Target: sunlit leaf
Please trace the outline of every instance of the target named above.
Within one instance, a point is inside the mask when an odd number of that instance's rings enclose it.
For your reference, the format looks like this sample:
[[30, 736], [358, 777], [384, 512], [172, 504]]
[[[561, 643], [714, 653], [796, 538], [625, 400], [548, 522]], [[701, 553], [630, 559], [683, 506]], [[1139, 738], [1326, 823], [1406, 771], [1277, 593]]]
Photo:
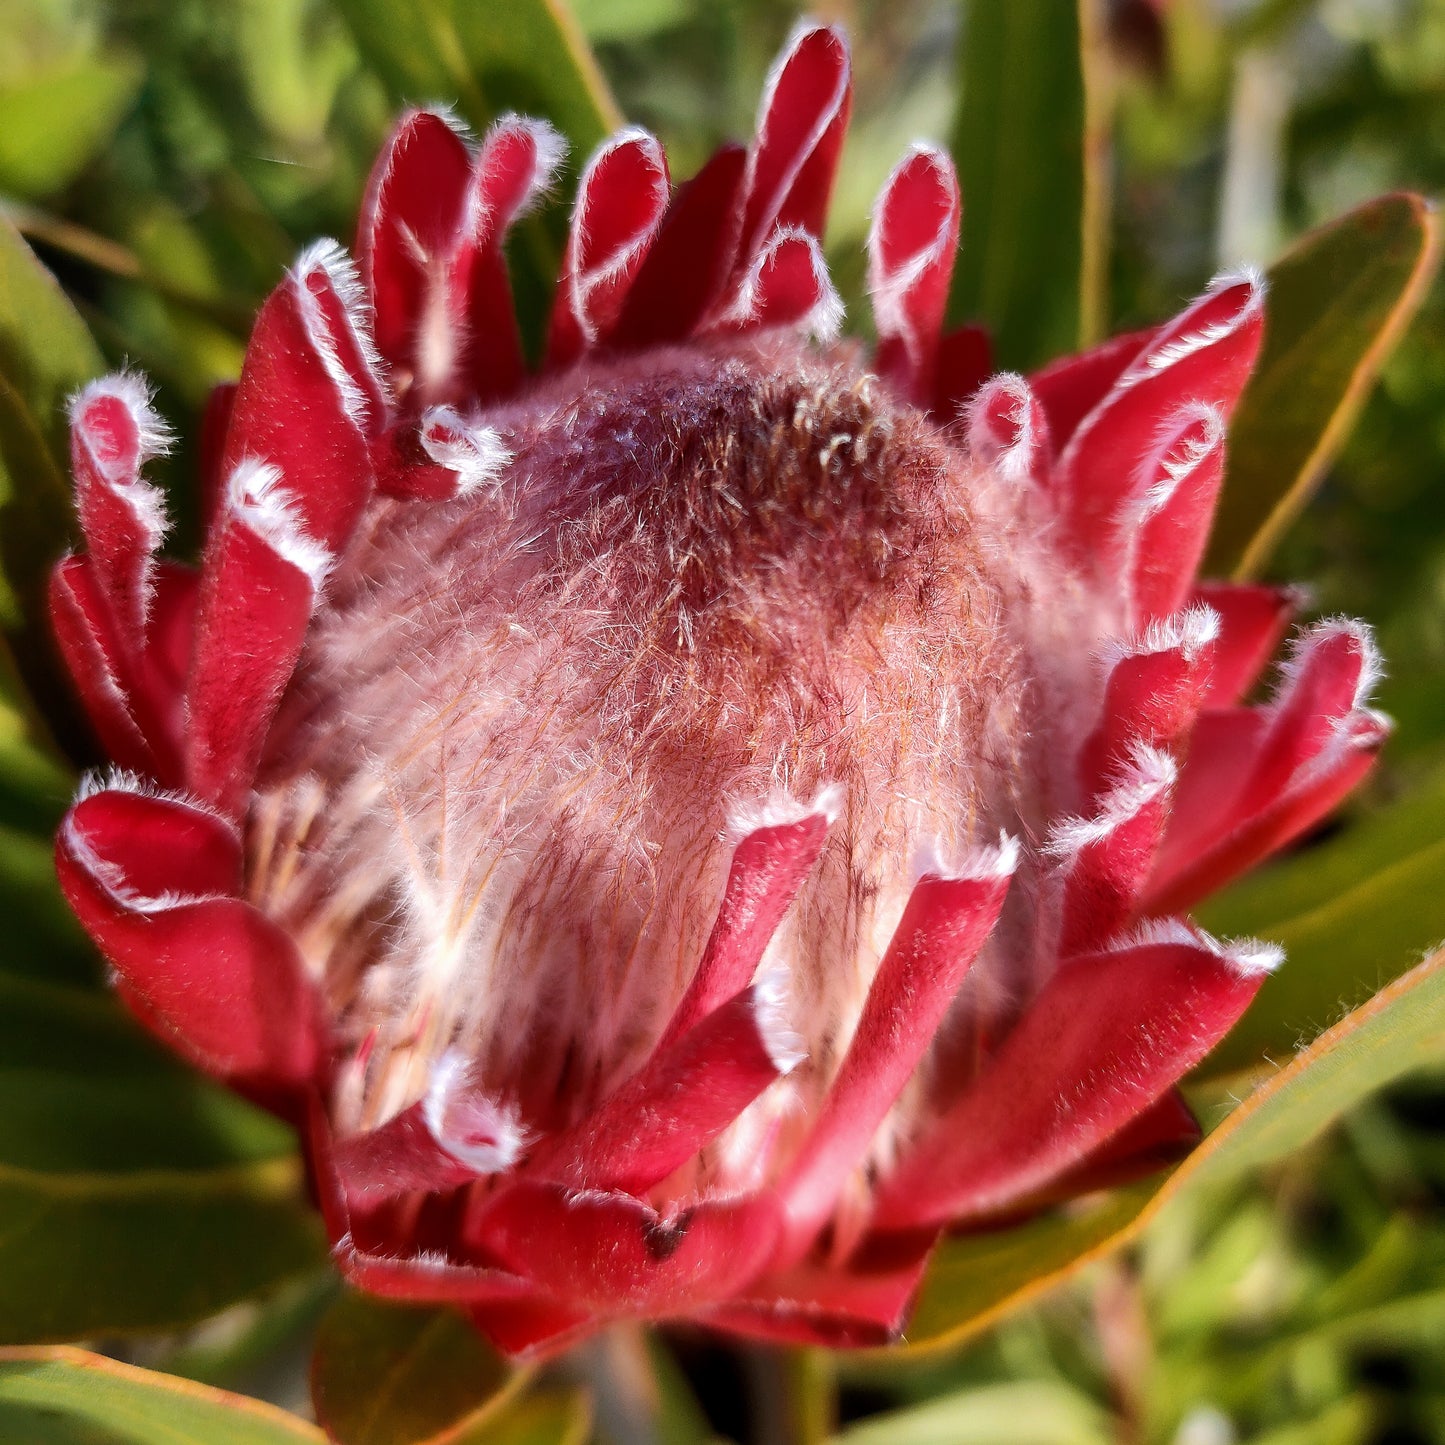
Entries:
[[454, 1310], [407, 1308], [348, 1293], [336, 1303], [321, 1322], [312, 1363], [312, 1391], [318, 1417], [330, 1436], [342, 1445], [414, 1445], [418, 1442], [451, 1439], [462, 1424], [481, 1426], [480, 1412], [490, 1417], [504, 1405], [516, 1374]]
[[1108, 220], [1101, 210], [1098, 169], [1108, 161], [1097, 137], [1089, 9], [1073, 0], [971, 0], [962, 7], [961, 101], [951, 145], [965, 197], [959, 255], [950, 310], [955, 320], [980, 322], [993, 333], [996, 360], [1004, 368], [1026, 369], [1076, 348], [1098, 324], [1103, 236]]
[[0, 1284], [0, 1341], [64, 1340], [101, 1333], [173, 1326], [193, 1322], [316, 1266], [325, 1256], [318, 1223], [302, 1194], [300, 1165], [290, 1133], [274, 1120], [172, 1063], [138, 1037], [110, 1000], [69, 988], [0, 975]]
[[27, 197], [44, 197], [68, 185], [108, 142], [137, 91], [143, 75], [137, 58], [119, 52], [91, 54], [79, 52], [26, 72], [0, 86], [0, 190]]
[[1410, 791], [1401, 801], [1359, 821], [1330, 840], [1249, 877], [1199, 910], [1207, 928], [1226, 936], [1253, 935], [1281, 944], [1286, 949], [1286, 964], [1266, 981], [1250, 1010], [1205, 1064], [1204, 1073], [1215, 1074], [1255, 1064], [1265, 1053], [1281, 1059], [1383, 983], [1405, 971], [1445, 934], [1445, 774], [1444, 770]]
[[1159, 1185], [1156, 1181], [1125, 1189], [1073, 1212], [1054, 1213], [1013, 1229], [962, 1236], [945, 1241], [934, 1256], [904, 1337], [910, 1346], [929, 1346], [983, 1329], [1006, 1312], [1039, 1295], [1113, 1245], [1121, 1230], [1128, 1228], [1155, 1193]]
[[325, 1445], [320, 1431], [269, 1404], [138, 1368], [74, 1348], [0, 1349], [0, 1438], [28, 1445], [202, 1445]]
[[1245, 578], [1261, 573], [1277, 544], [1317, 488], [1345, 438], [1375, 378], [1425, 296], [1440, 255], [1440, 218], [1419, 196], [1400, 194], [1374, 200], [1305, 237], [1270, 269], [1264, 349], [1231, 424], [1226, 479], [1207, 562], [1208, 571]]
[[573, 0], [572, 8], [584, 32], [593, 41], [635, 41], [680, 24], [692, 18], [696, 0]]
[[1107, 1445], [1114, 1437], [1108, 1415], [1085, 1396], [1061, 1384], [1043, 1380], [1000, 1383], [946, 1396], [916, 1407], [887, 1413], [845, 1430], [835, 1438], [837, 1445], [955, 1445], [965, 1441], [972, 1445]]

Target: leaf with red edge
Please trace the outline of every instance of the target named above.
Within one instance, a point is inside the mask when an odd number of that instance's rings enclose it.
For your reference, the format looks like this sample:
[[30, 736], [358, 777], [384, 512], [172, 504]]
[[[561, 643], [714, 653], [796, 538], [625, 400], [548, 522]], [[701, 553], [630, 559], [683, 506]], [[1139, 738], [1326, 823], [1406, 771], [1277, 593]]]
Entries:
[[71, 1347], [40, 1347], [0, 1350], [0, 1435], [11, 1441], [42, 1441], [54, 1445], [155, 1445], [163, 1440], [168, 1445], [324, 1445], [317, 1428], [267, 1403], [140, 1368]]
[[1400, 194], [1378, 198], [1305, 237], [1270, 269], [1263, 351], [1231, 425], [1225, 483], [1205, 570], [1210, 575], [1257, 576], [1265, 567], [1278, 543], [1318, 487], [1383, 365], [1423, 300], [1440, 258], [1440, 221], [1435, 209], [1419, 196]]
[[1427, 959], [1328, 1030], [1247, 1096], [1170, 1177], [1117, 1192], [1084, 1211], [1062, 1211], [1008, 1232], [967, 1236], [946, 1242], [935, 1258], [905, 1337], [911, 1345], [930, 1349], [955, 1343], [1074, 1275], [1085, 1264], [1129, 1243], [1173, 1200], [1192, 1187], [1221, 1184], [1272, 1163], [1307, 1144], [1363, 1099], [1413, 1070], [1438, 1063], [1445, 1046], [1445, 951]]
[[349, 1293], [336, 1303], [321, 1322], [310, 1367], [315, 1414], [331, 1440], [347, 1445], [439, 1445], [462, 1438], [499, 1414], [524, 1379], [501, 1359], [461, 1315], [449, 1310], [408, 1308]]

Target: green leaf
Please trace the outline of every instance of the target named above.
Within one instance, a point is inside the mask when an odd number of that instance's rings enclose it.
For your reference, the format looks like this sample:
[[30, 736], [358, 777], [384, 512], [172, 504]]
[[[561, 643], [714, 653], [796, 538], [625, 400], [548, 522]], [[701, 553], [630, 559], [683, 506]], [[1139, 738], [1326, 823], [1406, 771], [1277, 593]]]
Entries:
[[110, 140], [137, 91], [144, 71], [138, 58], [120, 53], [88, 54], [81, 52], [54, 61], [43, 68], [31, 68], [0, 87], [0, 189], [22, 196], [41, 198], [67, 186]]
[[1120, 1190], [1079, 1213], [1054, 1213], [1014, 1228], [946, 1239], [935, 1254], [904, 1336], [910, 1347], [928, 1348], [951, 1343], [988, 1326], [1006, 1313], [1051, 1288], [1093, 1258], [1110, 1249], [1121, 1231], [1128, 1227], [1158, 1190], [1158, 1180]]
[[949, 1240], [941, 1247], [926, 1278], [906, 1337], [912, 1347], [931, 1348], [953, 1344], [1073, 1275], [1078, 1269], [1129, 1242], [1182, 1190], [1221, 1186], [1277, 1161], [1309, 1143], [1359, 1102], [1417, 1068], [1439, 1063], [1445, 1052], [1445, 954], [1443, 950], [1413, 969], [1326, 1032], [1243, 1100], [1171, 1176], [1119, 1191], [1084, 1213], [1057, 1213], [1018, 1229]]
[[67, 456], [65, 401], [72, 392], [105, 370], [105, 362], [82, 320], [49, 271], [39, 261], [9, 221], [0, 216], [0, 374], [11, 385], [48, 444], [54, 459]]
[[1445, 934], [1445, 773], [1444, 769], [1412, 789], [1402, 801], [1362, 819], [1333, 838], [1247, 878], [1199, 910], [1206, 928], [1225, 936], [1254, 935], [1284, 946], [1286, 964], [1268, 979], [1243, 1019], [1210, 1057], [1202, 1072], [1213, 1075], [1254, 1065], [1264, 1056], [1284, 1057], [1386, 981], [1401, 974]]
[[52, 844], [48, 836], [35, 837], [0, 825], [0, 916], [5, 919], [6, 937], [0, 957], [0, 973], [16, 973], [54, 982], [89, 984], [98, 977], [95, 953], [60, 892], [55, 875]]
[[52, 566], [73, 540], [73, 514], [68, 487], [43, 436], [40, 424], [18, 391], [0, 371], [0, 626], [19, 671], [30, 686], [42, 690], [42, 700], [56, 703], [59, 690], [54, 679], [54, 648], [46, 624], [45, 590]]
[[55, 1340], [192, 1323], [317, 1266], [325, 1256], [320, 1226], [303, 1196], [300, 1165], [290, 1132], [271, 1118], [159, 1055], [104, 996], [0, 974], [0, 1289], [0, 1342]]
[[321, 1322], [312, 1363], [312, 1385], [317, 1414], [330, 1436], [342, 1445], [407, 1445], [453, 1438], [461, 1426], [476, 1426], [499, 1411], [524, 1378], [506, 1364], [459, 1314], [451, 1310], [407, 1308], [348, 1293], [335, 1304]]
[[575, 0], [572, 8], [583, 31], [594, 42], [637, 41], [678, 26], [694, 18], [695, 8], [694, 0]]
[[1162, 1195], [1189, 1184], [1210, 1186], [1240, 1177], [1288, 1155], [1313, 1140], [1351, 1107], [1415, 1069], [1440, 1062], [1445, 1053], [1445, 952], [1439, 952], [1402, 976], [1331, 1028], [1246, 1099], [1172, 1177]]
[[835, 1438], [836, 1445], [980, 1445], [1106, 1445], [1114, 1438], [1109, 1415], [1085, 1396], [1061, 1384], [1046, 1380], [1018, 1381], [989, 1385], [941, 1398], [913, 1408], [888, 1413], [849, 1428]]
[[1257, 576], [1324, 477], [1378, 374], [1424, 298], [1441, 254], [1438, 213], [1418, 195], [1396, 194], [1374, 200], [1305, 237], [1270, 269], [1264, 345], [1258, 364], [1231, 423], [1226, 478], [1205, 570], [1242, 579]]
[[1099, 126], [1092, 5], [1086, 0], [970, 0], [962, 6], [961, 75], [962, 98], [951, 146], [965, 197], [960, 248], [949, 314], [956, 320], [980, 322], [992, 332], [999, 367], [1026, 370], [1092, 339], [1101, 321], [1100, 291], [1107, 218], [1101, 182], [1108, 155]]
[[53, 1347], [0, 1350], [0, 1438], [29, 1445], [325, 1445], [324, 1438], [316, 1428], [272, 1405], [127, 1365], [74, 1348]]
[[398, 104], [453, 101], [471, 124], [480, 129], [509, 109], [549, 120], [584, 154], [623, 122], [582, 32], [564, 0], [510, 0], [504, 5], [478, 5], [469, 0], [418, 0], [401, 7], [388, 0], [340, 0], [339, 8], [352, 29], [360, 49]]

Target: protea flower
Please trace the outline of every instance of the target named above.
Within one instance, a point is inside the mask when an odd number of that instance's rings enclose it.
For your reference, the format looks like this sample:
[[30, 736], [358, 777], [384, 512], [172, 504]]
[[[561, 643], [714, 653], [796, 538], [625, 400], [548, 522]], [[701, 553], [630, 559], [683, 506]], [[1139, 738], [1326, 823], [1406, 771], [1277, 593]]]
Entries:
[[142, 383], [124, 374], [91, 384], [72, 405], [73, 469], [86, 551], [60, 562], [52, 590], [57, 637], [114, 772], [83, 790], [58, 838], [60, 878], [136, 1016], [196, 1065], [301, 1125], [341, 1270], [369, 1291], [459, 1304], [507, 1351], [552, 1350], [616, 1317], [683, 1318], [747, 1335], [859, 1343], [894, 1334], [941, 1231], [994, 1226], [1177, 1156], [1198, 1134], [1174, 1084], [1231, 1027], [1278, 954], [1205, 936], [1180, 911], [1316, 823], [1366, 772], [1386, 727], [1365, 705], [1376, 664], [1363, 626], [1334, 620], [1300, 632], [1264, 702], [1242, 703], [1289, 625], [1292, 593], [1195, 580], [1221, 477], [1227, 420], [1260, 345], [1263, 288], [1257, 275], [1224, 276], [1174, 320], [1023, 377], [988, 374], [977, 332], [939, 334], [961, 203], [948, 157], [916, 146], [887, 180], [868, 241], [876, 349], [845, 341], [818, 240], [850, 105], [846, 47], [835, 30], [804, 26], [771, 74], [752, 146], [725, 149], [674, 193], [659, 143], [632, 129], [605, 143], [583, 170], [541, 371], [524, 368], [501, 249], [509, 225], [549, 184], [563, 148], [545, 123], [506, 117], [477, 146], [443, 113], [404, 116], [372, 174], [353, 264], [329, 241], [307, 251], [260, 311], [238, 385], [218, 392], [205, 429], [207, 539], [198, 569], [158, 559], [166, 520], [143, 466], [166, 442]]

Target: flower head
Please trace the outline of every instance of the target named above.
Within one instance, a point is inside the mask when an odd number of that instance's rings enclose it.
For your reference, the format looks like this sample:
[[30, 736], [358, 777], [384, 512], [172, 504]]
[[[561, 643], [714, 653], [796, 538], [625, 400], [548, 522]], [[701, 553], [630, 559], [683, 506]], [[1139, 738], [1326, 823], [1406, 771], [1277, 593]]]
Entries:
[[961, 201], [948, 157], [920, 145], [903, 158], [878, 200], [868, 248], [877, 349], [845, 341], [819, 241], [850, 102], [846, 48], [833, 29], [802, 27], [771, 74], [752, 146], [725, 149], [676, 191], [656, 140], [632, 129], [604, 144], [583, 170], [540, 373], [525, 369], [502, 254], [508, 226], [551, 185], [562, 144], [543, 123], [506, 117], [478, 145], [437, 111], [405, 115], [372, 174], [353, 263], [331, 242], [308, 249], [261, 310], [238, 385], [219, 391], [207, 423], [206, 546], [198, 569], [158, 559], [166, 519], [142, 467], [166, 441], [141, 383], [121, 375], [81, 392], [71, 412], [76, 499], [88, 550], [59, 564], [51, 591], [56, 631], [94, 725], [120, 770], [76, 800], [57, 842], [61, 881], [137, 1015], [196, 1064], [301, 1124], [342, 1270], [385, 1295], [457, 1301], [507, 1350], [551, 1349], [618, 1316], [683, 1317], [753, 1335], [863, 1342], [895, 1332], [940, 1230], [999, 1222], [1156, 1165], [1191, 1145], [1197, 1128], [1173, 1086], [1233, 1024], [1278, 956], [1260, 944], [1219, 944], [1179, 916], [1197, 899], [1312, 826], [1363, 775], [1386, 730], [1367, 702], [1376, 662], [1360, 624], [1329, 621], [1299, 634], [1270, 696], [1242, 703], [1289, 623], [1290, 593], [1195, 580], [1224, 466], [1225, 424], [1259, 349], [1263, 285], [1252, 273], [1223, 277], [1173, 321], [1024, 376], [989, 375], [976, 332], [941, 332]]

